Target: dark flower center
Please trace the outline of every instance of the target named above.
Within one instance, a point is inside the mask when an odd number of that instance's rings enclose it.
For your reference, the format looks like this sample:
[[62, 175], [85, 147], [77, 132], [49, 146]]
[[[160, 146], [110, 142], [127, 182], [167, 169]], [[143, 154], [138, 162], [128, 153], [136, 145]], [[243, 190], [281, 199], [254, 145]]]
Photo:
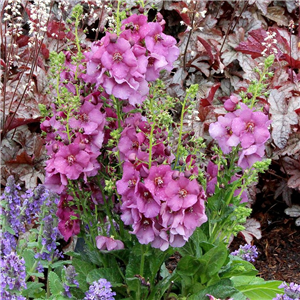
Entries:
[[150, 57], [148, 60], [148, 66], [151, 67], [154, 65], [155, 59], [154, 57]]
[[232, 131], [231, 127], [226, 127], [227, 133], [230, 137], [231, 136], [233, 132]]
[[69, 155], [67, 158], [68, 163], [71, 167], [73, 165], [76, 160], [75, 156], [73, 155]]
[[72, 229], [74, 221], [72, 220], [68, 220], [65, 224], [65, 229], [69, 230]]
[[83, 122], [88, 122], [89, 120], [88, 115], [84, 113], [80, 115], [80, 120]]
[[246, 130], [251, 133], [254, 131], [255, 125], [253, 122], [249, 122], [248, 124], [247, 122]]
[[130, 179], [128, 182], [128, 187], [131, 188], [135, 186], [136, 184], [136, 179]]
[[154, 37], [155, 41], [158, 42], [163, 40], [164, 39], [160, 36], [162, 35], [156, 34]]
[[139, 148], [139, 144], [138, 141], [134, 141], [132, 144], [132, 149], [138, 149]]
[[163, 179], [159, 176], [160, 177], [156, 177], [154, 180], [155, 185], [159, 187], [163, 187], [162, 186], [164, 182]]
[[116, 52], [115, 54], [114, 52], [113, 59], [114, 61], [119, 62], [123, 60], [123, 59], [122, 55], [118, 52]]
[[181, 189], [178, 193], [180, 198], [185, 198], [186, 197], [188, 193], [187, 190], [183, 189]]

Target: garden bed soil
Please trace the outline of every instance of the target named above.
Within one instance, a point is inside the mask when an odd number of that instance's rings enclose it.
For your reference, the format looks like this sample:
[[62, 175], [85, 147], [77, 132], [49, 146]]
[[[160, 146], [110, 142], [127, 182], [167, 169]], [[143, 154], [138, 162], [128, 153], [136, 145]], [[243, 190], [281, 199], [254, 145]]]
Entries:
[[[279, 280], [289, 282], [294, 282], [300, 284], [300, 227], [295, 226], [295, 218], [290, 217], [283, 212], [288, 207], [283, 201], [277, 200], [271, 197], [267, 198], [263, 197], [258, 197], [253, 209], [252, 216], [261, 223], [262, 237], [261, 239], [254, 239], [253, 244], [257, 246], [259, 255], [254, 265], [260, 273], [258, 275], [266, 280]], [[236, 237], [231, 245], [231, 250], [237, 250], [240, 244], [245, 244], [245, 241], [241, 237]]]

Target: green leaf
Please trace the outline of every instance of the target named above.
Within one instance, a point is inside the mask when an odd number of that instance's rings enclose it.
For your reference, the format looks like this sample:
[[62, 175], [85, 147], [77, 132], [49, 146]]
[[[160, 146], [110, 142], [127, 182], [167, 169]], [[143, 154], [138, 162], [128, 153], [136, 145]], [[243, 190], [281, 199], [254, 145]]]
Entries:
[[87, 283], [86, 279], [88, 274], [91, 270], [95, 269], [95, 266], [92, 264], [85, 261], [83, 261], [77, 258], [73, 258], [72, 263], [78, 275], [76, 278], [79, 284], [79, 288], [84, 292], [85, 292], [89, 289], [89, 285]]
[[95, 269], [89, 272], [87, 276], [86, 281], [90, 284], [91, 284], [96, 281], [97, 281], [101, 278], [104, 278], [111, 282], [112, 286], [118, 286], [122, 285], [122, 278], [120, 274], [116, 268], [98, 268], [100, 269]]
[[258, 272], [255, 268], [250, 262], [243, 260], [240, 258], [236, 256], [231, 256], [230, 254], [230, 262], [226, 267], [220, 274], [221, 279], [222, 278], [230, 278], [234, 276], [239, 276], [244, 275], [251, 276], [255, 276]]
[[128, 287], [128, 290], [133, 291], [138, 291], [138, 290], [141, 285], [141, 283], [139, 279], [135, 277], [131, 278], [127, 277], [129, 278], [126, 278], [126, 282]]
[[53, 296], [54, 295], [60, 295], [61, 292], [64, 291], [63, 285], [59, 277], [55, 272], [51, 271], [50, 271], [48, 275], [48, 279], [50, 290]]
[[202, 290], [197, 293], [194, 293], [192, 296], [188, 297], [188, 300], [208, 299], [208, 297], [204, 297], [208, 294], [212, 295], [216, 298], [219, 298], [223, 299], [229, 297], [235, 293], [239, 292], [233, 287], [232, 282], [228, 279], [222, 279], [217, 283]]
[[135, 276], [136, 275], [140, 273], [140, 270], [141, 256], [139, 256], [131, 255], [129, 258], [128, 265], [127, 263], [126, 270], [126, 278], [130, 278]]
[[75, 296], [75, 299], [84, 299], [85, 295], [85, 293], [80, 289], [75, 287], [71, 287], [70, 290], [71, 293], [74, 298]]
[[72, 261], [70, 260], [60, 260], [58, 261], [57, 261], [50, 265], [51, 268], [54, 269], [61, 266], [72, 264]]
[[151, 274], [151, 276], [148, 275], [144, 277], [149, 277], [149, 279], [151, 283], [155, 281], [157, 274], [161, 268], [161, 267], [166, 259], [166, 258], [170, 256], [169, 251], [161, 251], [157, 249], [153, 248], [151, 248], [152, 253], [153, 254], [146, 259], [149, 261], [149, 271]]
[[34, 298], [34, 299], [38, 298], [38, 297], [43, 295], [45, 292], [46, 291], [41, 288], [45, 285], [43, 283], [35, 282], [27, 282], [27, 287], [26, 289], [22, 291], [22, 295], [27, 298]]
[[201, 266], [201, 265], [200, 261], [192, 256], [187, 255], [187, 256], [182, 257], [178, 263], [176, 270], [179, 275], [188, 276], [192, 276], [198, 272]]
[[5, 231], [13, 235], [16, 235], [15, 231], [9, 226], [6, 226], [3, 231]]
[[25, 249], [22, 254], [23, 259], [24, 257], [26, 270], [27, 272], [31, 272], [30, 271], [35, 263], [36, 260], [34, 256], [35, 256], [35, 252], [33, 250], [29, 249]]
[[203, 284], [207, 282], [214, 275], [218, 273], [226, 261], [228, 257], [228, 250], [225, 245], [221, 244], [219, 244], [219, 245], [211, 249], [202, 256], [199, 260], [201, 264], [199, 270], [199, 274], [201, 279], [201, 283]]
[[[261, 278], [256, 277], [254, 278], [251, 276], [239, 276], [235, 277], [232, 277], [232, 279], [233, 283], [237, 290], [238, 290], [251, 300], [267, 300], [272, 299], [276, 297], [276, 294], [283, 294], [283, 290], [278, 288], [278, 286], [283, 282], [279, 281], [265, 281]], [[251, 278], [246, 278], [249, 277]]]

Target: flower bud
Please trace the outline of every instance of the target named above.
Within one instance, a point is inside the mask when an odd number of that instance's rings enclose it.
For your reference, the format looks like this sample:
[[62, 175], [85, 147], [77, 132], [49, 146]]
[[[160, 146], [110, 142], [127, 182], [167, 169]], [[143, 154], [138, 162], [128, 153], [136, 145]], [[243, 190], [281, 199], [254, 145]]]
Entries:
[[172, 175], [172, 179], [175, 180], [177, 180], [180, 176], [180, 172], [177, 170], [175, 170]]

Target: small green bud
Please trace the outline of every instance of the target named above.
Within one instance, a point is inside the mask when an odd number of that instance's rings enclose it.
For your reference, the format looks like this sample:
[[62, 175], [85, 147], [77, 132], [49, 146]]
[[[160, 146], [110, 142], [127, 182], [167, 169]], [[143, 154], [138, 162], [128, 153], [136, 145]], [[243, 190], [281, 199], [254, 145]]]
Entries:
[[267, 68], [271, 67], [274, 62], [275, 58], [274, 54], [272, 54], [266, 58], [265, 62], [264, 66], [265, 64], [265, 68]]

